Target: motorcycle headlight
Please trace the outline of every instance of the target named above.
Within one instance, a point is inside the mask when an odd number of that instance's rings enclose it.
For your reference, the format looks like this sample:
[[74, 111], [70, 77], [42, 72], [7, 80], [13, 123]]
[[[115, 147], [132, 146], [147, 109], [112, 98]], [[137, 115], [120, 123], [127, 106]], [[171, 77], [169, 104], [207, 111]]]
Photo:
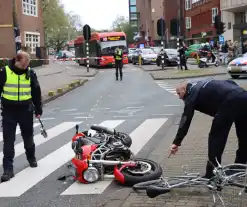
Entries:
[[83, 172], [83, 177], [87, 182], [92, 183], [98, 180], [99, 176], [99, 174], [98, 170], [94, 167], [88, 167], [88, 169]]

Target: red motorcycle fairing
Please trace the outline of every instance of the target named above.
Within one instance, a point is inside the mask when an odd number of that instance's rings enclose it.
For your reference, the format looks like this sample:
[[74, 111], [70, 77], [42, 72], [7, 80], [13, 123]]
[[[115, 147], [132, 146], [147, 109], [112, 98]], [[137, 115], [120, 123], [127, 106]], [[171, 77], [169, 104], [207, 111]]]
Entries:
[[98, 146], [99, 145], [94, 144], [96, 145], [85, 145], [81, 147], [82, 151], [82, 160], [86, 160], [92, 158], [90, 157], [92, 153], [92, 152], [96, 150]]
[[77, 180], [82, 183], [89, 183], [85, 180], [84, 180], [83, 176], [83, 172], [88, 168], [88, 164], [87, 160], [81, 160], [74, 158], [72, 158], [72, 161], [71, 161], [75, 168], [75, 176], [72, 177], [76, 180]]
[[85, 134], [81, 133], [77, 133], [79, 134], [74, 135], [72, 139], [72, 142], [76, 141], [77, 139], [81, 137], [85, 137]]
[[124, 185], [125, 183], [125, 176], [120, 172], [127, 167], [132, 167], [137, 165], [135, 164], [124, 164], [126, 165], [122, 165], [119, 170], [117, 165], [116, 167], [115, 165], [114, 170], [114, 176], [116, 180], [120, 182], [120, 183]]

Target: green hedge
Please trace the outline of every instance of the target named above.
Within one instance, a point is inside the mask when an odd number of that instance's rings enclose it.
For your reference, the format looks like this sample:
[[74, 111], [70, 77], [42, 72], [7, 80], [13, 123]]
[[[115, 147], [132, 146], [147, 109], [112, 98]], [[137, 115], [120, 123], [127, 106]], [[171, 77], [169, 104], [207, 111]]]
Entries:
[[[43, 64], [43, 60], [31, 60], [30, 63], [30, 67], [32, 68], [36, 67], [44, 65]], [[8, 64], [8, 60], [0, 60], [0, 68], [6, 66]]]

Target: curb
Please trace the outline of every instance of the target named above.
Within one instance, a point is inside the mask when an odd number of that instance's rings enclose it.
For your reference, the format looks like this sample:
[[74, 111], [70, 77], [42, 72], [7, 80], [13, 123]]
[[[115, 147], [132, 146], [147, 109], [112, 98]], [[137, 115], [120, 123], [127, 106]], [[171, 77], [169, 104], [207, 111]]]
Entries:
[[44, 104], [46, 104], [56, 99], [77, 88], [84, 85], [88, 80], [86, 79], [84, 80], [80, 80], [74, 81], [68, 84], [67, 87], [63, 88], [58, 88], [56, 92], [54, 91], [49, 91], [47, 95], [49, 96], [47, 98], [46, 96], [42, 102]]
[[77, 75], [75, 74], [70, 76], [84, 77], [95, 77], [99, 72], [99, 70], [95, 70], [95, 72], [93, 74], [89, 75]]
[[[163, 71], [162, 68], [158, 69], [149, 70], [145, 70], [144, 68], [137, 66], [135, 66], [135, 67], [147, 72], [150, 72], [155, 71], [153, 72], [158, 71]], [[177, 69], [177, 67], [164, 67], [165, 70], [164, 71]]]
[[200, 75], [194, 76], [186, 76], [180, 77], [182, 76], [177, 77], [173, 77], [161, 78], [156, 78], [153, 76], [154, 75], [150, 73], [151, 77], [155, 80], [165, 80], [180, 79], [192, 78], [203, 77], [211, 76], [224, 75], [228, 73], [221, 73], [207, 74]]

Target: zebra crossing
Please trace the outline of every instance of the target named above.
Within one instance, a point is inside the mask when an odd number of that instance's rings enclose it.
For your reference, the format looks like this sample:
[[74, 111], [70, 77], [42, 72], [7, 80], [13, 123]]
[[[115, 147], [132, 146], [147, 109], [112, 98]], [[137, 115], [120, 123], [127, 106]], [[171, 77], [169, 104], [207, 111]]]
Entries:
[[[38, 163], [38, 168], [31, 168], [28, 166], [16, 173], [14, 178], [9, 181], [0, 184], [0, 198], [19, 197], [29, 192], [53, 173], [61, 168], [73, 158], [74, 153], [71, 147], [71, 139], [75, 132], [74, 129], [75, 125], [81, 125], [83, 121], [74, 121], [72, 122], [63, 122], [54, 124], [51, 128], [47, 129], [48, 137], [44, 138], [36, 128], [40, 125], [37, 123], [34, 124], [34, 128], [37, 133], [34, 137], [36, 148], [36, 152], [41, 147], [49, 147], [50, 143], [54, 141], [54, 139], [61, 140], [61, 145], [59, 141], [55, 150], [42, 156], [42, 159], [37, 159]], [[100, 123], [95, 123], [106, 127], [115, 128], [120, 131], [124, 131], [132, 136], [132, 144], [131, 149], [134, 154], [137, 154], [148, 142], [156, 133], [168, 120], [168, 118], [153, 118], [149, 119], [145, 119], [138, 122], [134, 121], [129, 124], [130, 120], [105, 120]], [[78, 195], [102, 194], [112, 182], [110, 178], [109, 180], [100, 181], [92, 184], [83, 184], [76, 182], [74, 182], [64, 190], [58, 194], [61, 196], [66, 195]], [[21, 141], [15, 145], [15, 158], [26, 160], [26, 157], [21, 155], [25, 154], [23, 142]], [[3, 152], [0, 152], [0, 161], [2, 166]], [[130, 132], [124, 130], [127, 126], [131, 128]], [[20, 128], [15, 132], [19, 136], [20, 132]], [[54, 180], [55, 183], [60, 181]]]
[[156, 84], [160, 87], [164, 89], [170, 93], [177, 96], [176, 89], [172, 86], [169, 85], [169, 84], [162, 81], [157, 81]]

